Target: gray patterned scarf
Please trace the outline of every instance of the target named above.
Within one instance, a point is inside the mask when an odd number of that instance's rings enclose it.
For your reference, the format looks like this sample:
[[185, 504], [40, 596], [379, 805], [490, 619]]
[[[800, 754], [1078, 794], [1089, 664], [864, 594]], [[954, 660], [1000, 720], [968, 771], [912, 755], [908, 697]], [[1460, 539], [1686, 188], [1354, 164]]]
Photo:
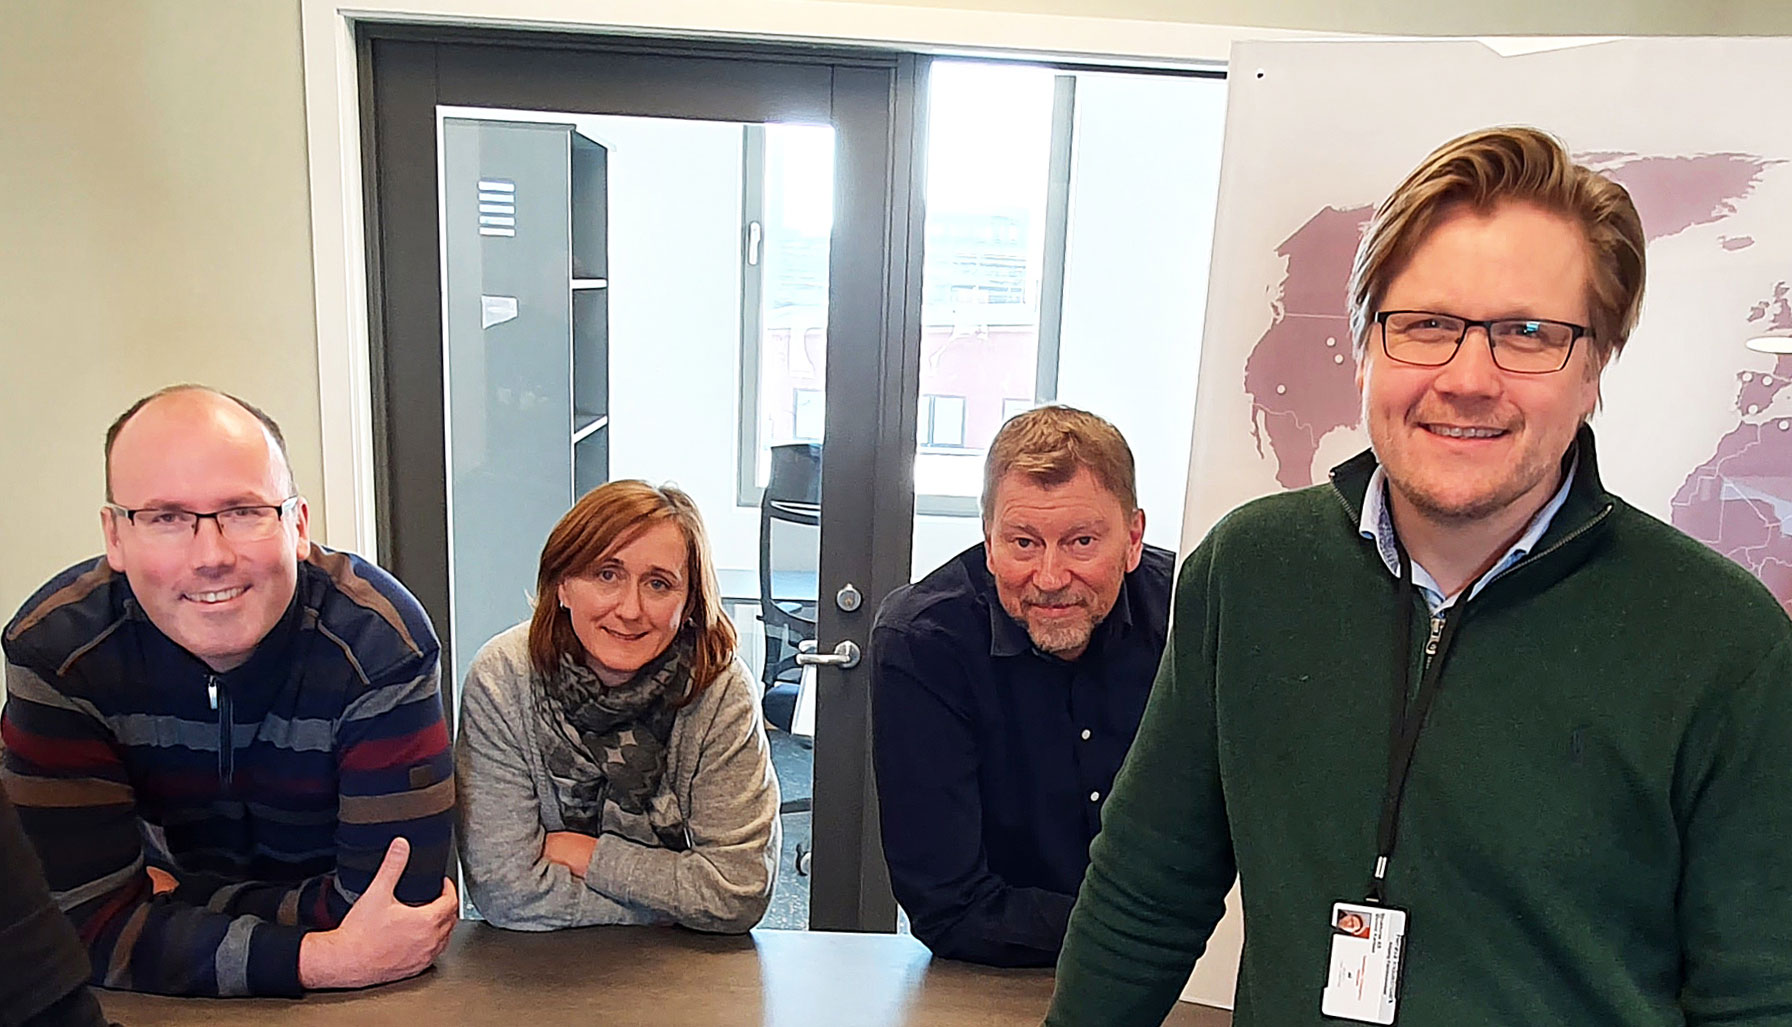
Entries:
[[669, 738], [679, 703], [690, 691], [694, 633], [686, 630], [662, 653], [621, 686], [605, 687], [584, 662], [564, 654], [557, 674], [539, 679], [544, 762], [554, 786], [567, 829], [595, 836], [608, 832], [634, 836], [643, 843], [654, 837], [665, 847], [679, 852], [687, 848], [684, 818], [671, 788], [663, 787]]

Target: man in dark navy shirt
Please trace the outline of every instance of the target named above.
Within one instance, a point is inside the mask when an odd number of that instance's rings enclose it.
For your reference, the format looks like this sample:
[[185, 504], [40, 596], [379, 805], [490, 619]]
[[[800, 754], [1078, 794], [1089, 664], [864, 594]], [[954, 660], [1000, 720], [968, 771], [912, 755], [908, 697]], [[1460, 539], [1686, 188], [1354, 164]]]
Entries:
[[1057, 955], [1110, 785], [1134, 737], [1165, 643], [1175, 555], [1143, 543], [1145, 514], [1137, 505], [1132, 452], [1113, 425], [1084, 411], [1052, 405], [1009, 420], [992, 443], [985, 469], [982, 512], [985, 541], [884, 600], [872, 634], [874, 745], [884, 849], [896, 898], [909, 914], [914, 935], [940, 956], [1004, 966], [1052, 965]]

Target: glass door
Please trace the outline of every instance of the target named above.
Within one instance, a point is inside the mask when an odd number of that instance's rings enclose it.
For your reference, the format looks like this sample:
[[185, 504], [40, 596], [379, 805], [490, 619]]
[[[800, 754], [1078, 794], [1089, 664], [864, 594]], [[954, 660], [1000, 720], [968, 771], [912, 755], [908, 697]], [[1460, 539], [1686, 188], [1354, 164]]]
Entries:
[[430, 611], [444, 639], [445, 691], [452, 699], [480, 645], [529, 615], [540, 544], [576, 497], [610, 479], [676, 483], [696, 499], [711, 537], [726, 607], [741, 636], [740, 658], [759, 679], [783, 801], [784, 853], [766, 927], [889, 930], [895, 918], [879, 851], [868, 761], [867, 668], [850, 657], [864, 648], [877, 598], [908, 579], [911, 485], [877, 468], [899, 465], [914, 434], [913, 400], [879, 393], [891, 369], [914, 365], [907, 337], [910, 223], [905, 204], [913, 174], [915, 72], [907, 57], [657, 50], [640, 42], [506, 36], [448, 44], [413, 29], [370, 29], [363, 47], [371, 77], [369, 186], [376, 365], [381, 375], [382, 552]]

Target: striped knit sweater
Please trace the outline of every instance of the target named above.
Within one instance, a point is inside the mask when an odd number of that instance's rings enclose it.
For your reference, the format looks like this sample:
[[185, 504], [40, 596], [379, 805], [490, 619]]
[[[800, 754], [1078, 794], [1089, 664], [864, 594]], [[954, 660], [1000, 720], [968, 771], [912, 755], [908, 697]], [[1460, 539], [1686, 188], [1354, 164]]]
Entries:
[[[5, 749], [0, 775], [44, 864], [55, 899], [73, 921], [92, 959], [92, 983], [131, 990], [193, 995], [298, 995], [298, 949], [305, 932], [335, 927], [370, 880], [394, 836], [409, 838], [413, 853], [396, 895], [413, 904], [436, 898], [451, 850], [452, 764], [439, 693], [438, 642], [420, 605], [394, 578], [360, 558], [315, 545], [300, 569], [293, 603], [243, 666], [217, 674], [152, 625], [125, 580], [101, 558], [72, 567], [38, 590], [4, 631], [7, 698], [0, 726]], [[153, 896], [146, 865], [167, 868], [180, 884], [171, 894]]]

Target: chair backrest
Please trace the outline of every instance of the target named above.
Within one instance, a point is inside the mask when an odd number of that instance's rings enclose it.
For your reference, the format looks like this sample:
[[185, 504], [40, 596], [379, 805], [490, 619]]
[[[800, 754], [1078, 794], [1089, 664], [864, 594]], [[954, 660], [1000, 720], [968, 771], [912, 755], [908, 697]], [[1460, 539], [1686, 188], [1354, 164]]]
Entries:
[[792, 443], [770, 447], [770, 466], [766, 495], [776, 499], [818, 505], [820, 501], [820, 484], [822, 468], [822, 447], [815, 443]]
[[[797, 676], [798, 668], [794, 658], [800, 643], [815, 638], [816, 598], [812, 590], [819, 557], [821, 446], [809, 442], [771, 447], [771, 472], [761, 500], [759, 574], [762, 625], [765, 633], [765, 661], [762, 678], [769, 688], [780, 678]], [[794, 579], [804, 583], [799, 587], [791, 585]]]

